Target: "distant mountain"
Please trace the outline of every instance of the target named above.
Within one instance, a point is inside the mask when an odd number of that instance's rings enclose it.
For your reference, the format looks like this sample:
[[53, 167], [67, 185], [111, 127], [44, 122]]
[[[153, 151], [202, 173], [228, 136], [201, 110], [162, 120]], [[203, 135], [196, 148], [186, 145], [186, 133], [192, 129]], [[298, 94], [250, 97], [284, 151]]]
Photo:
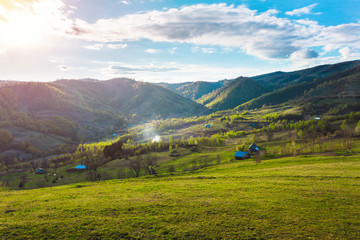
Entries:
[[172, 84], [161, 83], [161, 85], [173, 90], [183, 96], [189, 99], [193, 100], [197, 100], [201, 98], [203, 96], [226, 85], [231, 81], [229, 80], [224, 80], [220, 81], [214, 82], [209, 82], [201, 81], [184, 83]]
[[310, 82], [303, 82], [299, 84], [290, 85], [279, 90], [274, 91], [253, 99], [235, 108], [240, 110], [249, 109], [261, 108], [264, 105], [274, 105], [286, 103], [292, 101], [299, 105], [303, 105], [309, 111], [315, 114], [318, 113], [323, 113], [329, 111], [333, 108], [338, 108], [338, 110], [345, 110], [358, 111], [360, 104], [360, 65], [344, 71], [338, 71], [327, 77], [317, 78]]
[[12, 81], [0, 80], [0, 88], [2, 86], [16, 84], [14, 83], [18, 83], [18, 81]]
[[159, 85], [172, 90], [175, 91], [176, 91], [176, 89], [182, 86], [189, 84], [193, 83], [192, 82], [176, 83], [170, 83], [162, 82], [157, 84]]
[[238, 78], [231, 81], [226, 85], [204, 96], [197, 100], [197, 102], [204, 105], [210, 109], [214, 110], [214, 111], [230, 109], [235, 107], [250, 100], [259, 96], [269, 91], [265, 86], [252, 79], [243, 77]]
[[64, 81], [54, 82], [55, 87], [73, 96], [77, 96], [78, 103], [95, 108], [101, 107], [103, 109], [115, 110], [124, 114], [137, 114], [144, 117], [153, 118], [157, 116], [166, 117], [177, 117], [190, 116], [205, 112], [206, 108], [171, 91], [155, 84], [140, 82], [134, 80], [122, 78], [124, 79], [114, 79], [106, 81], [100, 81], [96, 82], [90, 81]]
[[279, 71], [267, 74], [251, 77], [251, 78], [268, 87], [269, 88], [278, 90], [289, 85], [297, 84], [305, 82], [312, 82], [316, 78], [320, 78], [329, 76], [337, 72], [344, 71], [360, 65], [360, 61], [350, 61], [329, 65], [323, 65], [297, 71], [289, 72], [283, 72]]

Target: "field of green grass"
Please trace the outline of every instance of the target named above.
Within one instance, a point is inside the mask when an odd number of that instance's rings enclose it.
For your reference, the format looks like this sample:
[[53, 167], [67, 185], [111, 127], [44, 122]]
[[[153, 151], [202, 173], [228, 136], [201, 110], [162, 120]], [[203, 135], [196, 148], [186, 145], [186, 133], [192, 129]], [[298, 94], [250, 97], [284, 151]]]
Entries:
[[258, 164], [251, 160], [227, 162], [193, 171], [157, 176], [148, 176], [136, 179], [111, 180], [92, 183], [79, 183], [71, 185], [20, 191], [0, 190], [0, 239], [147, 239], [360, 239], [360, 155], [346, 156], [320, 156], [312, 155], [265, 160]]

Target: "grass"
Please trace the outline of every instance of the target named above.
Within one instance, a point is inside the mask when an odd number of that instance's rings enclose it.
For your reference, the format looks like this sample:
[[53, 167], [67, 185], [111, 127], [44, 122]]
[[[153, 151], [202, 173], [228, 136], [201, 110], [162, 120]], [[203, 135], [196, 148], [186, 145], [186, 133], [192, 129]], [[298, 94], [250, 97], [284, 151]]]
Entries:
[[304, 156], [267, 160], [257, 164], [250, 160], [222, 164], [201, 169], [197, 171], [160, 177], [148, 177], [137, 179], [114, 180], [29, 190], [17, 191], [1, 190], [0, 195], [0, 235], [2, 239], [32, 239], [45, 238], [67, 239], [103, 239], [107, 238], [124, 239], [341, 239], [360, 239], [360, 207], [358, 203], [360, 196], [360, 164], [359, 155], [338, 157], [320, 156]]

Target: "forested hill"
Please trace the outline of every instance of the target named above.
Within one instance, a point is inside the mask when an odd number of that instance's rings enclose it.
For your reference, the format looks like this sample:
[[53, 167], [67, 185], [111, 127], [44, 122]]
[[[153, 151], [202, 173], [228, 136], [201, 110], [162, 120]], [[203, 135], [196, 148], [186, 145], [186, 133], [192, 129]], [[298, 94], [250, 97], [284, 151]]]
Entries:
[[20, 112], [35, 115], [42, 111], [49, 110], [58, 111], [58, 115], [62, 112], [77, 111], [87, 111], [94, 112], [112, 111], [124, 114], [137, 114], [144, 117], [159, 116], [163, 117], [178, 116], [192, 116], [190, 115], [206, 112], [206, 108], [183, 97], [169, 90], [154, 84], [139, 82], [128, 79], [114, 79], [106, 81], [70, 80], [60, 80], [55, 82], [45, 83], [39, 83], [29, 82], [3, 86], [0, 91], [0, 106], [7, 114], [2, 115], [5, 117], [13, 112]]
[[164, 86], [175, 91], [176, 92], [185, 97], [192, 100], [197, 100], [201, 98], [201, 97], [214, 91], [230, 83], [232, 81], [230, 80], [220, 80], [222, 81], [213, 82], [199, 81], [195, 82], [179, 83], [172, 84], [166, 83], [160, 83], [161, 86]]
[[278, 90], [289, 85], [299, 84], [305, 82], [311, 82], [316, 78], [320, 78], [329, 76], [335, 73], [347, 70], [355, 67], [360, 65], [360, 61], [350, 61], [334, 64], [330, 64], [318, 66], [311, 68], [290, 72], [283, 72], [279, 71], [267, 74], [255, 76], [251, 78], [274, 90]]
[[337, 72], [329, 76], [315, 79], [310, 82], [305, 82], [288, 86], [253, 99], [237, 107], [238, 110], [251, 109], [259, 108], [265, 105], [272, 105], [288, 103], [289, 101], [293, 101], [296, 105], [302, 105], [306, 109], [309, 114], [320, 114], [329, 111], [333, 114], [343, 111], [357, 111], [360, 106], [360, 66], [353, 67], [355, 68]]
[[252, 79], [240, 77], [232, 81], [228, 84], [200, 98], [197, 102], [203, 104], [209, 108], [215, 111], [229, 109], [233, 108], [239, 105], [259, 96], [269, 91], [266, 87]]
[[157, 118], [182, 117], [206, 114], [209, 109], [201, 105], [183, 97], [173, 91], [154, 84], [134, 81], [129, 79], [114, 79], [106, 81], [82, 80], [62, 80], [47, 83], [29, 82], [17, 83], [0, 87], [0, 130], [7, 131], [5, 135], [11, 134], [10, 141], [0, 145], [0, 151], [12, 151], [23, 152], [31, 145], [32, 149], [27, 151], [36, 156], [39, 151], [46, 151], [54, 149], [63, 144], [71, 144], [100, 138], [111, 135], [115, 132], [124, 131], [127, 125], [131, 125]]

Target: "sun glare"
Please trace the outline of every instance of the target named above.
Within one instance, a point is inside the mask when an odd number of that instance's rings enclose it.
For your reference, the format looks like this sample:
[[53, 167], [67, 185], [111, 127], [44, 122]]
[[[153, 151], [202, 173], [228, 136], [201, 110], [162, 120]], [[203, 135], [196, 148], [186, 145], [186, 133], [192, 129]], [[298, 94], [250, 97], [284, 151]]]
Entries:
[[36, 16], [30, 13], [22, 12], [17, 12], [12, 14], [8, 21], [3, 25], [5, 25], [2, 31], [2, 35], [7, 45], [14, 47], [24, 47], [31, 46], [37, 43], [39, 43], [45, 34], [46, 28], [45, 24]]
[[41, 0], [30, 5], [25, 5], [17, 4], [12, 8], [0, 5], [0, 33], [1, 31], [0, 41], [1, 45], [9, 47], [24, 48], [32, 47], [42, 44], [46, 36], [50, 34], [54, 26], [60, 26], [59, 21], [60, 17], [59, 10], [62, 6], [61, 1], [53, 0]]

